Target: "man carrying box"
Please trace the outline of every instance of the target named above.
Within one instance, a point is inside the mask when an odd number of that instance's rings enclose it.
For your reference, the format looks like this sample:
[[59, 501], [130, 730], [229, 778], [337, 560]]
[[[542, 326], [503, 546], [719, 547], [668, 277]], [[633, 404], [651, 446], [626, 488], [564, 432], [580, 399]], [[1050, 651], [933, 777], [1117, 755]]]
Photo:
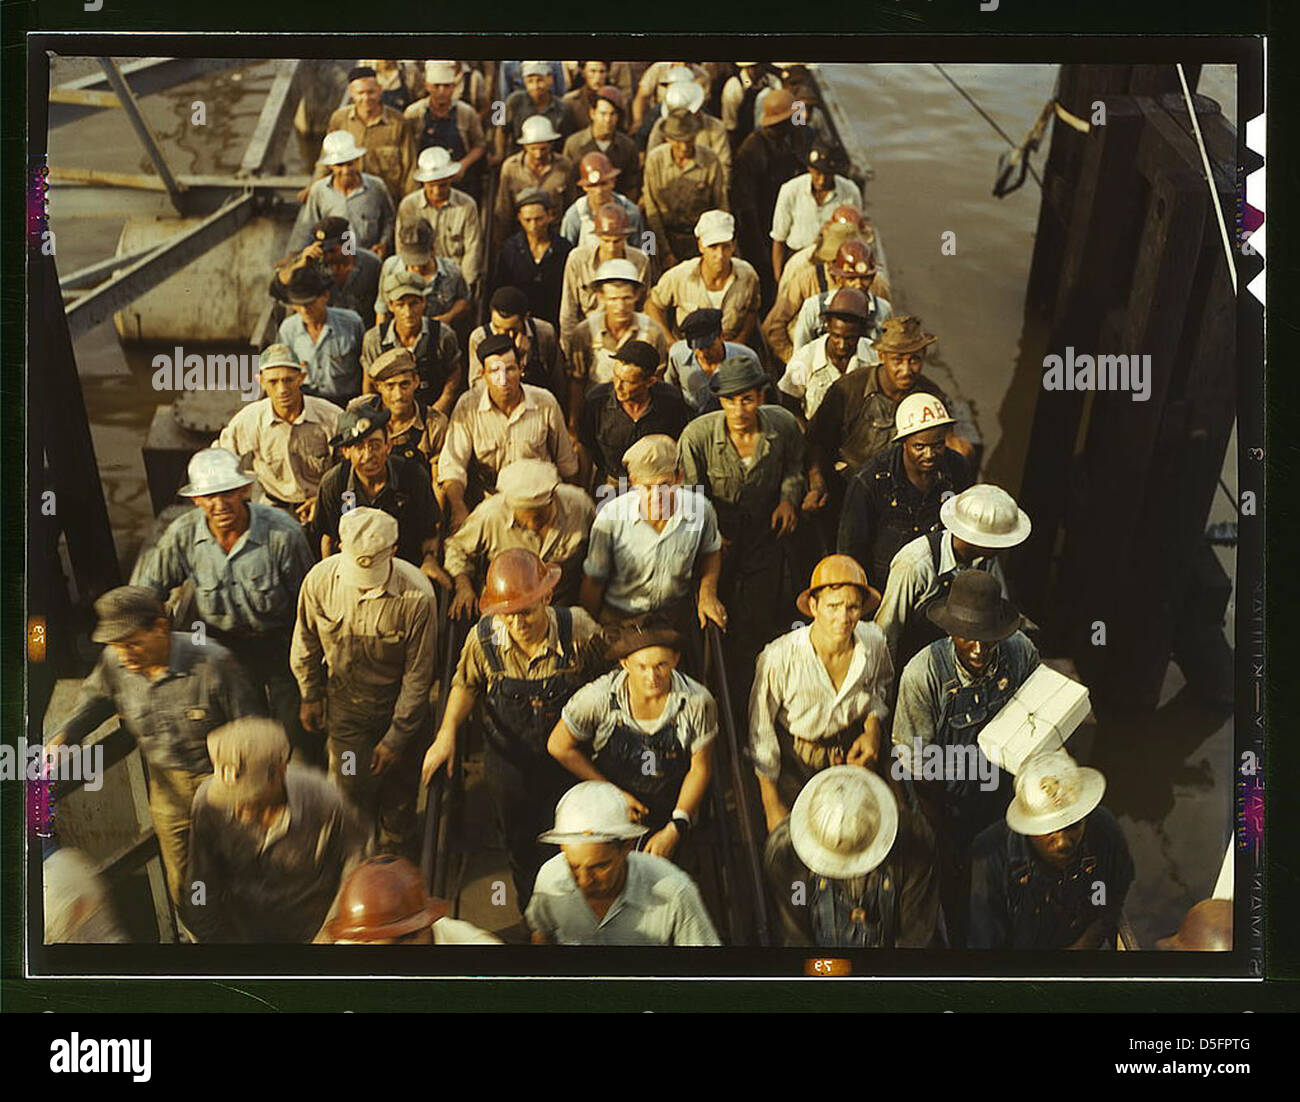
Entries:
[[927, 815], [936, 834], [941, 898], [951, 947], [960, 948], [965, 944], [970, 877], [969, 852], [973, 837], [1000, 817], [1011, 797], [1010, 779], [983, 754], [977, 738], [1039, 664], [1038, 650], [1019, 629], [1021, 614], [1002, 594], [999, 579], [980, 569], [958, 572], [946, 596], [926, 608], [927, 617], [947, 634], [912, 658], [902, 670], [893, 733], [893, 778], [905, 781], [910, 801]]

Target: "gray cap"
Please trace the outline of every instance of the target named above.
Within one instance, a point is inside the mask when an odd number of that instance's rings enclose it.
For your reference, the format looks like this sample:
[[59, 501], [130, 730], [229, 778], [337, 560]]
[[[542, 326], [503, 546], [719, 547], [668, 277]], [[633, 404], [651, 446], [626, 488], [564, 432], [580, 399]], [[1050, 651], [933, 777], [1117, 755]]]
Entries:
[[263, 791], [290, 760], [290, 744], [283, 727], [273, 720], [259, 717], [245, 717], [225, 724], [211, 731], [207, 737], [207, 748], [213, 767], [213, 777], [208, 784], [207, 799], [216, 806], [230, 807], [254, 798]]
[[136, 586], [121, 586], [106, 592], [95, 603], [94, 608], [98, 621], [91, 635], [92, 641], [98, 643], [111, 643], [121, 641], [142, 628], [151, 626], [160, 618], [166, 618], [167, 614], [163, 605], [151, 590]]

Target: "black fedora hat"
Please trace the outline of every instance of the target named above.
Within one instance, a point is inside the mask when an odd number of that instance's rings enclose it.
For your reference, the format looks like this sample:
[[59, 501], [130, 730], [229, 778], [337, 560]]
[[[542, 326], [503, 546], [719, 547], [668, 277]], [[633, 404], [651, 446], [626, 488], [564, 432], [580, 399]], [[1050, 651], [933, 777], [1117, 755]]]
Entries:
[[977, 569], [965, 569], [955, 576], [945, 597], [930, 604], [926, 610], [928, 618], [949, 635], [982, 642], [997, 642], [1013, 634], [1020, 626], [1021, 616], [1013, 604], [1003, 597], [1000, 582], [988, 572]]

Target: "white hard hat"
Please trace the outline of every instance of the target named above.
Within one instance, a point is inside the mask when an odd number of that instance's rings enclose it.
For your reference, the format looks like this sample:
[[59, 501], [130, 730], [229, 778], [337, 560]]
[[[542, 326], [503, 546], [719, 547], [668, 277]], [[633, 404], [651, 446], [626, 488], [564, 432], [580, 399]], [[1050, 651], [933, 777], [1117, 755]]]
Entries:
[[991, 484], [977, 484], [943, 502], [940, 509], [940, 518], [945, 528], [961, 539], [979, 547], [994, 549], [1007, 548], [1019, 545], [1029, 536], [1031, 529], [1030, 519], [1004, 489]]
[[835, 879], [863, 876], [874, 869], [885, 859], [894, 843], [898, 827], [897, 803], [887, 784], [876, 774], [860, 766], [845, 765], [830, 767], [815, 774], [805, 785], [796, 799], [790, 814], [790, 836], [796, 855], [815, 874]]
[[934, 395], [920, 392], [910, 394], [902, 400], [897, 408], [895, 426], [897, 430], [892, 442], [896, 442], [911, 434], [941, 425], [951, 424], [955, 421], [949, 414], [942, 402]]
[[584, 781], [569, 789], [557, 804], [554, 828], [539, 835], [538, 841], [556, 845], [622, 841], [641, 837], [648, 829], [631, 821], [627, 802], [619, 788], [606, 781]]
[[547, 143], [558, 140], [561, 136], [555, 129], [549, 118], [544, 115], [533, 115], [523, 121], [519, 141], [520, 145]]
[[1082, 819], [1099, 805], [1106, 787], [1104, 776], [1100, 771], [1089, 767], [1080, 767], [1065, 749], [1058, 749], [1036, 755], [1023, 764], [1015, 779], [1015, 797], [1006, 810], [1006, 821], [1010, 829], [1021, 835], [1040, 836], [1068, 827]]
[[180, 495], [190, 497], [218, 494], [252, 484], [256, 480], [240, 468], [240, 458], [226, 448], [210, 447], [195, 453], [188, 463], [188, 482], [179, 491]]
[[445, 148], [438, 146], [432, 146], [425, 149], [419, 154], [414, 179], [418, 182], [431, 182], [452, 177], [460, 171], [461, 166], [460, 162], [454, 161], [450, 152]]
[[592, 280], [592, 287], [608, 281], [625, 281], [640, 285], [644, 284], [642, 278], [633, 262], [625, 258], [617, 258], [602, 262], [597, 268]]
[[357, 145], [353, 136], [349, 131], [339, 130], [326, 134], [323, 140], [320, 163], [328, 166], [344, 164], [357, 159], [365, 155], [366, 149]]
[[674, 69], [669, 71], [669, 80], [663, 93], [661, 109], [661, 115], [666, 117], [672, 109], [685, 109], [695, 114], [704, 105], [705, 95], [704, 89], [695, 81], [689, 69]]

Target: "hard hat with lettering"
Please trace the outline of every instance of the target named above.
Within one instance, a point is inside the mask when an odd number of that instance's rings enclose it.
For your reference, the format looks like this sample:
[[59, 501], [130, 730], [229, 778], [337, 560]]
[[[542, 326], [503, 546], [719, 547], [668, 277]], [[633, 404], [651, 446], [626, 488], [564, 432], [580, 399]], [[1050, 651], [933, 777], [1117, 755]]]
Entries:
[[873, 772], [857, 765], [841, 765], [827, 768], [817, 773], [806, 783], [793, 804], [790, 816], [790, 837], [796, 856], [816, 875], [836, 879], [864, 876], [879, 866], [889, 854], [898, 832], [898, 805], [887, 784]]
[[946, 425], [955, 423], [943, 404], [935, 395], [925, 393], [915, 392], [902, 399], [897, 408], [895, 420], [896, 434], [892, 442], [896, 442], [912, 434], [942, 425]]
[[1035, 755], [1023, 764], [1015, 780], [1015, 796], [1006, 811], [1006, 821], [1010, 829], [1021, 835], [1042, 836], [1068, 827], [1080, 821], [1100, 804], [1106, 785], [1104, 776], [1096, 769], [1079, 766], [1065, 749], [1058, 749]]
[[547, 564], [533, 551], [523, 548], [512, 548], [499, 553], [489, 565], [480, 600], [480, 610], [483, 615], [501, 615], [517, 612], [536, 604], [551, 595], [563, 572], [558, 564]]
[[940, 508], [940, 519], [945, 528], [961, 539], [978, 547], [993, 549], [1009, 548], [1018, 545], [1028, 538], [1032, 527], [1030, 519], [1005, 490], [992, 484], [976, 484], [943, 502]]
[[556, 845], [622, 841], [638, 838], [646, 833], [647, 827], [631, 822], [629, 807], [621, 791], [612, 783], [605, 781], [585, 781], [573, 786], [560, 800], [556, 808], [554, 828], [537, 836], [539, 841]]
[[858, 278], [868, 279], [875, 276], [878, 270], [873, 248], [865, 241], [858, 237], [853, 237], [841, 242], [830, 265], [830, 272], [839, 279]]
[[406, 859], [392, 854], [385, 854], [370, 858], [355, 868], [340, 889], [336, 916], [326, 925], [326, 934], [334, 941], [373, 941], [397, 938], [431, 926], [435, 921], [448, 913], [447, 905], [431, 898], [425, 892], [418, 869]]
[[809, 599], [821, 589], [830, 586], [855, 585], [863, 592], [863, 603], [862, 618], [869, 618], [879, 606], [881, 599], [880, 593], [870, 585], [865, 571], [855, 558], [843, 554], [832, 554], [821, 559], [814, 569], [808, 588], [799, 595], [796, 604], [800, 613], [809, 616], [813, 615]]
[[239, 457], [225, 448], [211, 447], [196, 452], [188, 464], [188, 481], [179, 491], [180, 496], [193, 497], [215, 495], [250, 485], [256, 481], [251, 475], [241, 469]]

